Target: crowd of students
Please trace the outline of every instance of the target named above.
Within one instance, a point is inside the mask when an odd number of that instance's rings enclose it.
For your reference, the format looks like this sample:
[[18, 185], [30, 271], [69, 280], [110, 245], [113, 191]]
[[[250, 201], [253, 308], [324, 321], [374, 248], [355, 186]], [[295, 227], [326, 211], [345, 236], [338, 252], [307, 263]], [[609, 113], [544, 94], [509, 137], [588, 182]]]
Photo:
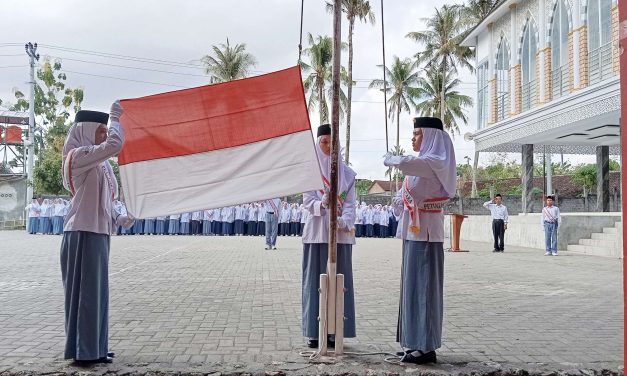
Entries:
[[47, 199], [33, 199], [31, 203], [25, 208], [28, 213], [28, 224], [27, 229], [30, 234], [38, 234], [36, 233], [51, 235], [49, 234], [59, 235], [63, 233], [64, 225], [64, 220], [69, 208], [70, 202], [61, 198]]
[[[265, 236], [266, 206], [264, 202], [246, 204], [153, 218], [136, 219], [132, 229], [117, 228], [117, 235], [209, 235], [232, 236]], [[28, 213], [29, 223], [27, 230], [31, 234], [52, 234], [59, 235], [63, 233], [64, 221], [70, 202], [61, 198], [53, 199], [33, 199], [32, 203], [26, 207]], [[396, 233], [397, 219], [394, 215], [391, 207], [379, 205], [366, 205], [363, 201], [356, 209], [355, 232], [356, 237], [372, 237], [381, 238], [394, 237]], [[278, 236], [302, 236], [304, 226], [310, 214], [302, 204], [283, 202], [278, 220], [279, 224]], [[127, 212], [122, 202], [116, 201], [121, 213]]]

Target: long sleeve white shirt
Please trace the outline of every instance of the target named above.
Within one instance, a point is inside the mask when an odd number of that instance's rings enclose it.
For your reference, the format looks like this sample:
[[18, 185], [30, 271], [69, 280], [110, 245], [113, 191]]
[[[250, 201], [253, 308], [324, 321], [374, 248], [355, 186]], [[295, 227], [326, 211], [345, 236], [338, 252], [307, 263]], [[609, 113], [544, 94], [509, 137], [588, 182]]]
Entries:
[[[328, 239], [329, 219], [328, 210], [322, 207], [322, 194], [318, 191], [303, 192], [303, 201], [305, 209], [310, 213], [303, 232], [303, 243], [307, 244], [316, 243], [328, 243]], [[344, 223], [344, 226], [339, 228], [337, 234], [337, 242], [340, 244], [355, 244], [354, 227], [356, 211], [356, 196], [354, 182], [348, 190], [346, 198], [343, 205], [341, 213], [337, 213]]]
[[490, 210], [492, 218], [492, 219], [503, 220], [506, 225], [508, 222], [508, 214], [507, 207], [504, 205], [498, 205], [492, 202], [493, 201], [488, 201], [483, 204], [483, 205], [486, 209]]
[[561, 220], [560, 211], [558, 207], [554, 206], [551, 207], [545, 206], [542, 211], [541, 219], [541, 223], [543, 226], [545, 221], [546, 222], [557, 223], [558, 227], [561, 225]]

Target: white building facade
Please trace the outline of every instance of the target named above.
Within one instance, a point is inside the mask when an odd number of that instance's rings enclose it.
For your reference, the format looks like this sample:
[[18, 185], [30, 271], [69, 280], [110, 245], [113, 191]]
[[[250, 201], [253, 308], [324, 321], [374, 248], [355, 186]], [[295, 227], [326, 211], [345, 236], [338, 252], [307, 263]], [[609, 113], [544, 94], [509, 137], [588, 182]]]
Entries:
[[[600, 211], [607, 211], [609, 206], [609, 154], [620, 154], [620, 110], [618, 27], [618, 0], [501, 0], [484, 20], [468, 35], [463, 44], [474, 48], [476, 57], [477, 99], [478, 123], [473, 138], [477, 152], [512, 152], [523, 153], [523, 198], [530, 199], [534, 153], [596, 154], [599, 167], [599, 186], [597, 190]], [[523, 212], [529, 206], [523, 201]]]

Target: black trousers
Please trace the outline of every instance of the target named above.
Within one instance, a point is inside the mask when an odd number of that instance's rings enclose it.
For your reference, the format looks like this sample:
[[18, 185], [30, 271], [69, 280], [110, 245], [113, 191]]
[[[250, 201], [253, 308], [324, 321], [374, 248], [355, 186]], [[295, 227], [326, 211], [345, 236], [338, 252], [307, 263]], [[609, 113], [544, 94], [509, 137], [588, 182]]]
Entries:
[[493, 233], [494, 239], [494, 249], [500, 251], [504, 251], [504, 239], [505, 227], [504, 220], [500, 219], [493, 219], [492, 226]]

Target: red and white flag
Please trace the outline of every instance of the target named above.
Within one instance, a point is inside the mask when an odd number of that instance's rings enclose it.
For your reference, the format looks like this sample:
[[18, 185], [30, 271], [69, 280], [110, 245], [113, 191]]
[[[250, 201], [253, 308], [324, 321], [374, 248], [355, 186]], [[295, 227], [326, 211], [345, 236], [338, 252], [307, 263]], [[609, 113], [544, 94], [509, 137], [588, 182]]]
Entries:
[[138, 218], [152, 217], [221, 207], [279, 197], [319, 189], [323, 187], [303, 91], [300, 68], [294, 67], [282, 71], [246, 79], [121, 101], [124, 113], [120, 121], [125, 132], [125, 145], [118, 158], [124, 196], [128, 212]]

